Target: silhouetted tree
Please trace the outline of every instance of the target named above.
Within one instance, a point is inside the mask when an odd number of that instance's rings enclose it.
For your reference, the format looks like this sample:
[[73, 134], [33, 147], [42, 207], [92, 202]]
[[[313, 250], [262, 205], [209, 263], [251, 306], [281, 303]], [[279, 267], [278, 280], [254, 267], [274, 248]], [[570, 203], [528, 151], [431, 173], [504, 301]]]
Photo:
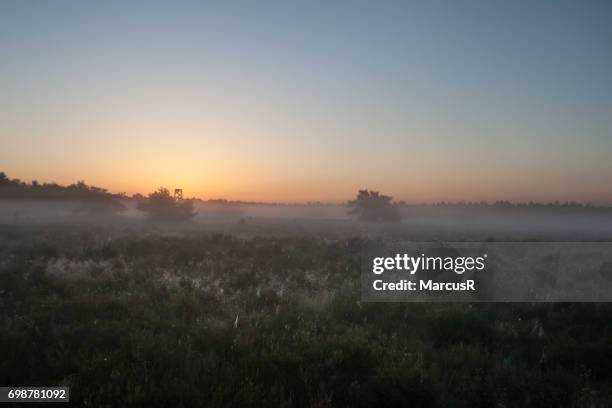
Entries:
[[0, 185], [6, 185], [10, 184], [11, 181], [10, 180], [4, 172], [0, 172]]
[[102, 188], [87, 185], [84, 181], [80, 181], [74, 184], [67, 186], [62, 186], [55, 183], [44, 183], [42, 184], [35, 180], [29, 184], [18, 179], [10, 179], [4, 172], [0, 172], [0, 198], [7, 198], [17, 200], [53, 200], [57, 202], [61, 202], [71, 206], [77, 204], [73, 211], [76, 213], [99, 213], [112, 214], [127, 209], [120, 201], [124, 198], [124, 194], [113, 194]]
[[147, 199], [141, 200], [138, 204], [138, 209], [147, 213], [151, 220], [162, 221], [184, 221], [189, 220], [196, 215], [192, 200], [176, 200], [170, 193], [168, 189], [162, 187], [150, 194]]
[[397, 206], [392, 203], [392, 197], [381, 194], [379, 192], [366, 190], [359, 190], [356, 199], [348, 202], [348, 206], [352, 208], [349, 211], [350, 214], [362, 221], [387, 222], [398, 222], [401, 220], [401, 216], [397, 207]]

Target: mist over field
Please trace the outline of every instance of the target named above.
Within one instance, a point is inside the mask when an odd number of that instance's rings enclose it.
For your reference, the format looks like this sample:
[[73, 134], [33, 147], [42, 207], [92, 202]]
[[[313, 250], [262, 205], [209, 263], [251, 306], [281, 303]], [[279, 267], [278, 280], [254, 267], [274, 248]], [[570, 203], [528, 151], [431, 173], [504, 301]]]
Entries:
[[284, 234], [314, 234], [331, 237], [374, 234], [379, 235], [403, 235], [422, 240], [432, 239], [447, 240], [454, 238], [484, 239], [596, 240], [607, 240], [612, 238], [612, 209], [604, 207], [580, 207], [544, 206], [538, 208], [486, 205], [400, 205], [401, 223], [382, 224], [361, 222], [350, 216], [347, 205], [329, 204], [280, 205], [276, 204], [252, 204], [220, 202], [195, 202], [194, 207], [197, 213], [191, 222], [178, 225], [166, 224], [152, 225], [146, 221], [146, 214], [139, 210], [134, 200], [121, 201], [126, 209], [117, 214], [91, 209], [83, 209], [80, 201], [28, 200], [12, 200], [2, 199], [0, 203], [0, 224], [7, 226], [32, 225], [91, 225], [143, 229], [155, 227], [162, 231], [166, 228], [206, 232], [222, 232], [253, 235]]
[[[70, 387], [71, 406], [163, 407], [168, 406], [337, 407], [404, 406], [408, 403], [421, 407], [605, 407], [612, 398], [611, 356], [612, 310], [609, 303], [467, 303], [367, 303], [361, 298], [360, 268], [364, 247], [380, 240], [431, 241], [612, 241], [610, 209], [570, 205], [531, 206], [495, 205], [390, 205], [385, 198], [383, 208], [400, 216], [392, 222], [364, 221], [368, 207], [377, 217], [381, 202], [370, 208], [365, 204], [380, 196], [364, 193], [349, 205], [280, 205], [196, 201], [185, 219], [182, 202], [163, 195], [150, 195], [147, 202], [117, 197], [122, 206], [94, 205], [86, 193], [79, 199], [0, 199], [0, 344], [3, 354], [0, 364], [0, 383]], [[550, 279], [558, 267], [552, 258], [535, 277]], [[612, 278], [609, 270], [602, 269], [604, 287]], [[366, 212], [354, 213], [360, 202]], [[175, 211], [181, 218], [167, 217]]]
[[[432, 242], [447, 255], [460, 256], [448, 243], [584, 241], [612, 241], [612, 212], [611, 208], [575, 203], [469, 203], [405, 204], [377, 191], [361, 190], [343, 204], [284, 204], [185, 199], [181, 190], [158, 189], [145, 196], [118, 194], [80, 182], [68, 185], [27, 183], [0, 175], [0, 346], [6, 358], [0, 359], [0, 383], [69, 387], [72, 406], [106, 406], [151, 407], [177, 406], [330, 407], [406, 406], [407, 400], [420, 407], [476, 406], [541, 407], [604, 407], [612, 397], [610, 361], [612, 330], [610, 303], [547, 303], [551, 292], [574, 299], [579, 288], [581, 299], [607, 299], [612, 283], [612, 263], [598, 247], [585, 247], [598, 258], [585, 263], [571, 257], [573, 252], [550, 246], [526, 259], [504, 250], [499, 269], [495, 264], [480, 277], [480, 287], [466, 303], [371, 303], [363, 294], [364, 253], [385, 243], [407, 243]], [[514, 290], [522, 299], [537, 299], [546, 303], [480, 303], [496, 292], [491, 285]], [[457, 281], [459, 275], [433, 272], [434, 282]]]

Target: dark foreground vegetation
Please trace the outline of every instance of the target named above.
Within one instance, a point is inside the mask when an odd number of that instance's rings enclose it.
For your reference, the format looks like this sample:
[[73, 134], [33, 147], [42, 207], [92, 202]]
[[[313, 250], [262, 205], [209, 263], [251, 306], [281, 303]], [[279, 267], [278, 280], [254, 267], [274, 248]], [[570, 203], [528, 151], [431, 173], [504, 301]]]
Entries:
[[369, 304], [359, 302], [359, 255], [362, 239], [277, 238], [266, 237], [244, 240], [229, 236], [194, 233], [178, 235], [115, 234], [101, 229], [21, 229], [4, 227], [0, 232], [0, 384], [5, 385], [70, 385], [72, 406], [99, 407], [195, 407], [199, 406], [316, 407], [404, 406], [427, 407], [604, 407], [612, 400], [612, 304]]

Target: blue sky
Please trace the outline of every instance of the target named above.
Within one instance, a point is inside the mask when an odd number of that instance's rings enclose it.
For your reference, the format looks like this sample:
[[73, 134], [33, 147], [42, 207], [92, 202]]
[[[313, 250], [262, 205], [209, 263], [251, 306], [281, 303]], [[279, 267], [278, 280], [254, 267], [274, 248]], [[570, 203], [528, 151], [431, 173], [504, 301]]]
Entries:
[[407, 201], [460, 200], [574, 200], [612, 203], [612, 76], [612, 2], [483, 1], [447, 2], [126, 2], [2, 1], [0, 7], [0, 168], [15, 178], [70, 182], [80, 179], [118, 191], [146, 192], [160, 185], [183, 187], [191, 195], [277, 201], [345, 201], [360, 187], [376, 188]]

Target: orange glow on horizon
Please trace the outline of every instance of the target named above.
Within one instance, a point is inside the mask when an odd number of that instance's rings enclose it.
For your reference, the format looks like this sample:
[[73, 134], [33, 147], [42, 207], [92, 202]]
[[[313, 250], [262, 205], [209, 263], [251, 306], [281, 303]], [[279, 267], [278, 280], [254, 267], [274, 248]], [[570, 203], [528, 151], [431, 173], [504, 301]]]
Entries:
[[470, 183], [468, 179], [446, 180], [413, 180], [405, 185], [386, 181], [361, 183], [330, 178], [326, 180], [309, 179], [265, 182], [266, 178], [265, 174], [255, 177], [259, 173], [253, 172], [253, 183], [246, 184], [240, 173], [213, 176], [179, 172], [174, 174], [162, 171], [152, 171], [145, 175], [145, 167], [139, 167], [142, 171], [129, 177], [117, 177], [112, 180], [100, 175], [89, 177], [72, 176], [58, 173], [57, 177], [42, 178], [25, 172], [17, 174], [4, 170], [10, 178], [18, 178], [23, 181], [54, 182], [67, 185], [83, 179], [87, 184], [106, 189], [113, 193], [125, 193], [130, 196], [139, 193], [145, 196], [161, 187], [170, 189], [183, 188], [185, 197], [205, 200], [212, 199], [225, 199], [229, 201], [294, 204], [319, 201], [324, 203], [341, 204], [354, 198], [359, 189], [372, 189], [394, 197], [395, 202], [402, 200], [413, 204], [439, 202], [481, 201], [494, 202], [500, 200], [519, 202], [537, 201], [535, 202], [573, 201], [591, 202], [602, 205], [609, 205], [610, 201], [602, 195], [600, 200], [581, 200], [576, 197], [587, 194], [597, 197], [595, 190], [571, 191], [564, 195], [555, 194], [554, 188], [548, 191], [542, 189], [537, 185], [502, 183], [492, 181], [488, 183]]

